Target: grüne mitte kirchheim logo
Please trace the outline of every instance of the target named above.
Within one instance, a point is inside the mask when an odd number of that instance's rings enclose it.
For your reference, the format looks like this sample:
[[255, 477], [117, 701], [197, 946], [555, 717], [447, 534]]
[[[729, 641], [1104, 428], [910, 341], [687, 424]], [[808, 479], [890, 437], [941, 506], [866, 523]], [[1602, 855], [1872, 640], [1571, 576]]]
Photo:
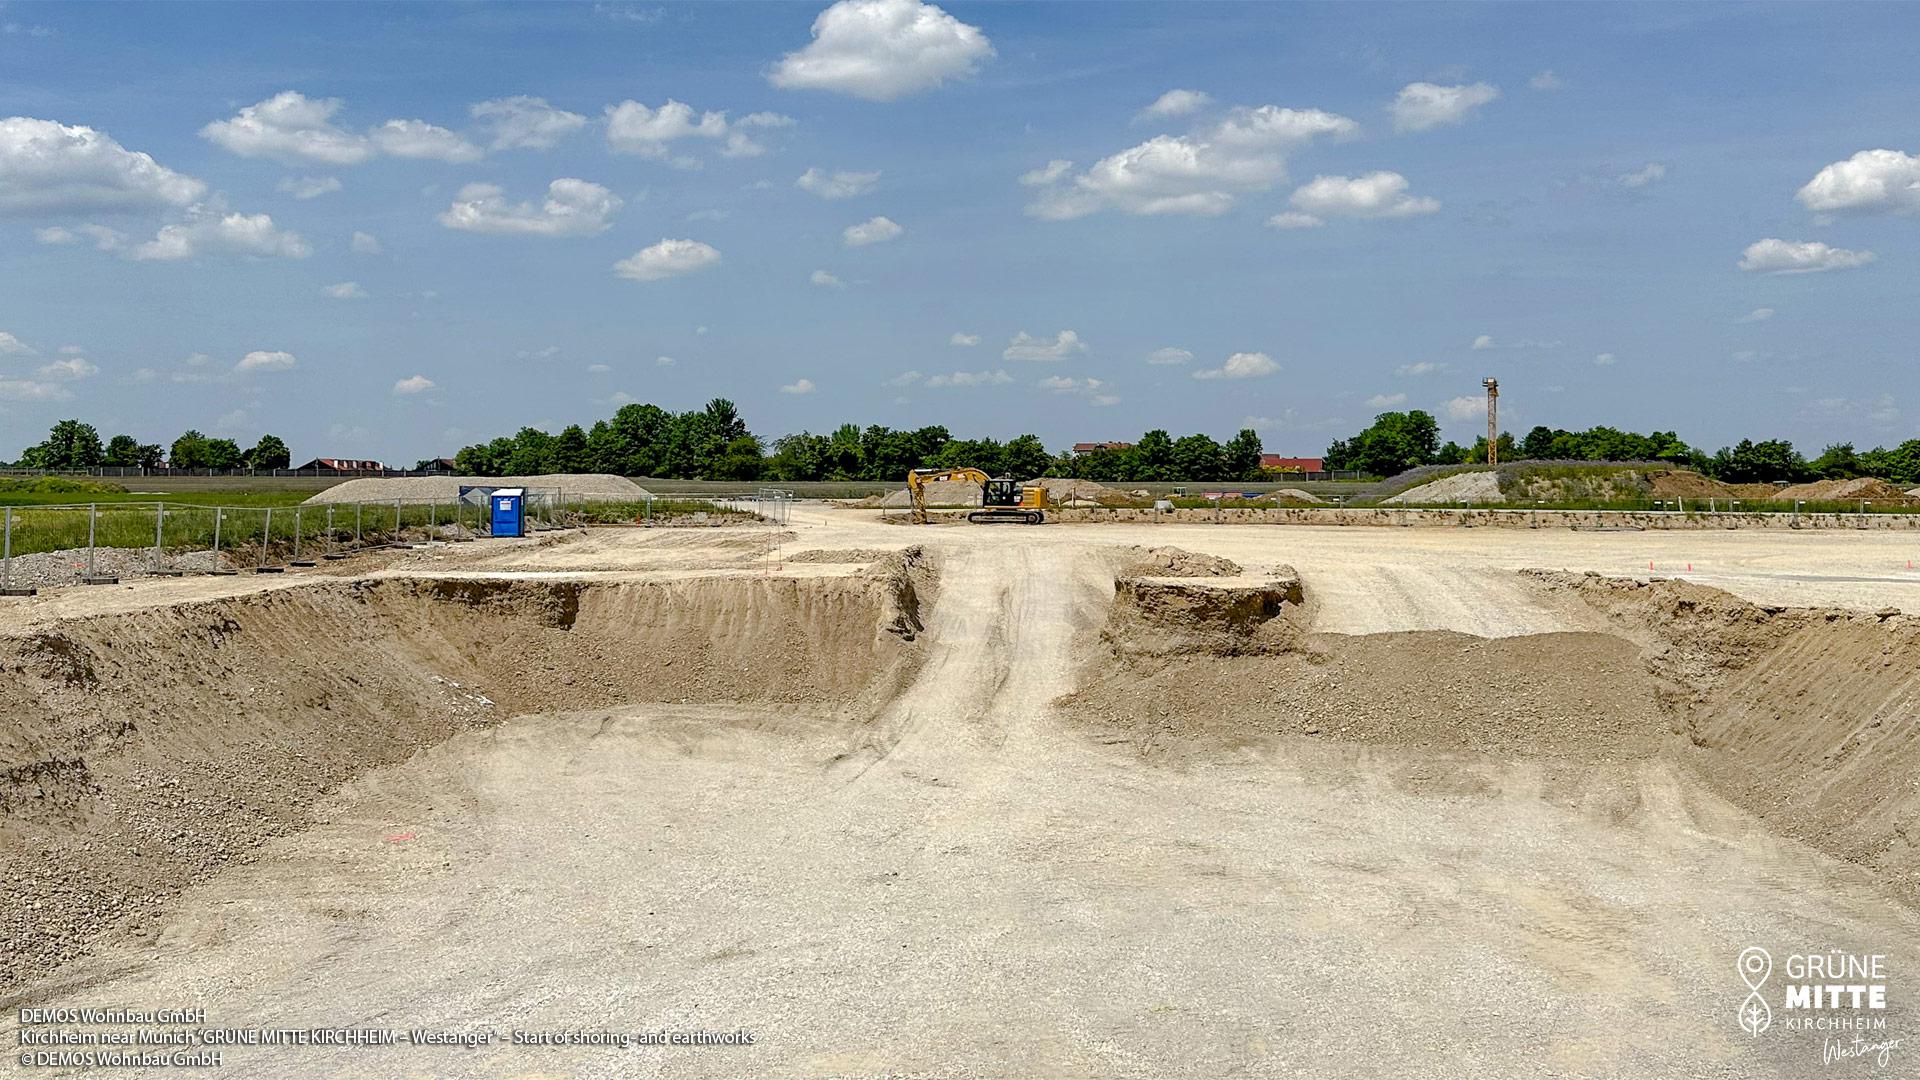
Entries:
[[1738, 1016], [1740, 1027], [1750, 1035], [1758, 1036], [1772, 1025], [1772, 1012], [1762, 992], [1772, 970], [1772, 960], [1769, 951], [1756, 946], [1744, 949], [1737, 959], [1737, 971], [1750, 990], [1741, 1003]]

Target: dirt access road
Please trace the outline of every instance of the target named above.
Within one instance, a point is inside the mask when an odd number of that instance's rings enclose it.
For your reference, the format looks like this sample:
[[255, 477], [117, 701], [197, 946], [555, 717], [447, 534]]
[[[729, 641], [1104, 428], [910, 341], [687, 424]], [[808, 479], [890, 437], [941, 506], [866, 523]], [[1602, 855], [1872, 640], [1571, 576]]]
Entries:
[[[873, 716], [816, 706], [657, 703], [516, 717], [368, 773], [320, 805], [314, 825], [184, 894], [145, 942], [118, 941], [44, 979], [21, 1004], [206, 1004], [212, 1025], [511, 1031], [751, 1030], [752, 1046], [698, 1048], [230, 1049], [226, 1074], [241, 1076], [1220, 1076], [1803, 1077], [1820, 1072], [1820, 1033], [1740, 1031], [1734, 958], [1744, 947], [1884, 954], [1893, 975], [1886, 1036], [1912, 1038], [1879, 1073], [1866, 1061], [1836, 1067], [1895, 1076], [1919, 1053], [1920, 920], [1852, 866], [1775, 835], [1669, 762], [1650, 757], [1597, 760], [1275, 736], [1153, 754], [1079, 726], [1055, 706], [1099, 644], [1120, 547], [1150, 542], [1302, 570], [1315, 629], [1340, 635], [1442, 630], [1537, 639], [1541, 664], [1603, 650], [1596, 618], [1510, 573], [1518, 565], [1631, 571], [1651, 541], [1643, 535], [1211, 528], [901, 529], [859, 515], [801, 514], [785, 535], [768, 531], [596, 532], [573, 544], [462, 554], [461, 565], [394, 565], [385, 574], [561, 574], [582, 579], [764, 575], [810, 548], [876, 549], [926, 542], [941, 565], [917, 676]], [[1885, 537], [1698, 536], [1701, 564], [1764, 600], [1787, 594], [1871, 607], [1909, 603], [1919, 585], [1881, 565], [1903, 556]], [[1634, 704], [1580, 689], [1560, 704], [1632, 711]]]

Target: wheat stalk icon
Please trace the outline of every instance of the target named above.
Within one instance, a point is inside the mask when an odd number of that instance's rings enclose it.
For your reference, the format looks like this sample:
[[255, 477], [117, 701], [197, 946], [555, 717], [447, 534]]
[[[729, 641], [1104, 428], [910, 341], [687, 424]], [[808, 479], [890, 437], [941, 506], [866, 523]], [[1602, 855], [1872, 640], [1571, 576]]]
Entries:
[[1770, 976], [1772, 965], [1771, 956], [1764, 948], [1750, 947], [1742, 951], [1737, 960], [1737, 970], [1750, 991], [1741, 1004], [1738, 1014], [1740, 1027], [1754, 1037], [1771, 1026], [1772, 1016], [1771, 1011], [1760, 991]]

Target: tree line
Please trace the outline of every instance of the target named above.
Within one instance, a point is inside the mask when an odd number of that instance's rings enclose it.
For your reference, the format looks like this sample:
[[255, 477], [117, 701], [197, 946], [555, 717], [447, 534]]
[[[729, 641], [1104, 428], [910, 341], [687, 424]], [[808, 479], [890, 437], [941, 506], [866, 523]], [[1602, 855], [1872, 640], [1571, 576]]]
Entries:
[[[908, 430], [846, 423], [828, 433], [797, 432], [766, 442], [751, 432], [733, 402], [717, 397], [700, 409], [676, 413], [651, 404], [629, 404], [588, 428], [570, 424], [555, 435], [533, 427], [459, 449], [453, 460], [458, 471], [475, 476], [599, 472], [629, 476], [740, 481], [898, 481], [913, 467], [970, 467], [1023, 479], [1049, 475], [1114, 483], [1170, 481], [1229, 482], [1261, 480], [1261, 440], [1247, 428], [1221, 443], [1202, 433], [1175, 438], [1164, 430], [1147, 431], [1133, 444], [1104, 444], [1088, 453], [1050, 453], [1038, 437], [1027, 433], [1003, 442], [990, 438], [956, 438], [940, 424]], [[1903, 486], [1920, 482], [1920, 439], [1858, 452], [1852, 443], [1833, 444], [1809, 460], [1784, 439], [1746, 440], [1708, 454], [1669, 431], [1641, 434], [1606, 426], [1573, 431], [1541, 425], [1516, 440], [1510, 432], [1499, 435], [1501, 460], [1662, 461], [1732, 483], [1878, 476]], [[23, 468], [83, 469], [101, 466], [284, 469], [291, 464], [286, 443], [266, 433], [250, 448], [188, 430], [165, 448], [119, 433], [103, 443], [96, 428], [75, 419], [55, 423], [46, 440], [25, 449], [16, 465]], [[1440, 441], [1440, 425], [1430, 413], [1413, 410], [1380, 413], [1365, 430], [1333, 442], [1326, 451], [1326, 467], [1388, 477], [1418, 465], [1481, 463], [1487, 456], [1484, 436], [1470, 446]]]
[[1050, 453], [1037, 435], [1024, 434], [1003, 442], [990, 438], [955, 438], [945, 426], [932, 425], [911, 430], [847, 423], [824, 435], [803, 431], [764, 442], [748, 430], [732, 401], [714, 398], [701, 410], [673, 413], [652, 404], [628, 404], [588, 429], [573, 424], [552, 435], [534, 427], [462, 448], [453, 458], [459, 471], [479, 475], [535, 475], [547, 473], [598, 472], [645, 477], [747, 481], [899, 481], [913, 468], [970, 468], [1023, 479], [1051, 475], [1112, 482], [1171, 480], [1232, 481], [1260, 479], [1261, 442], [1253, 430], [1243, 430], [1223, 444], [1202, 433], [1175, 439], [1164, 430], [1148, 431], [1132, 446], [1106, 447], [1088, 454]]
[[[1785, 439], [1745, 440], [1710, 453], [1687, 444], [1672, 431], [1643, 435], [1602, 425], [1578, 431], [1535, 426], [1517, 441], [1510, 432], [1499, 436], [1499, 459], [1666, 462], [1729, 483], [1790, 482], [1875, 476], [1903, 486], [1920, 482], [1920, 439], [1908, 440], [1894, 447], [1857, 451], [1852, 443], [1831, 444], [1810, 460]], [[1380, 413], [1367, 429], [1329, 445], [1326, 456], [1329, 469], [1352, 469], [1386, 477], [1422, 465], [1466, 464], [1486, 461], [1487, 444], [1483, 435], [1471, 446], [1439, 442], [1439, 423], [1423, 410]]]
[[116, 434], [103, 443], [96, 427], [76, 419], [57, 421], [44, 441], [24, 449], [14, 467], [38, 469], [89, 469], [97, 467], [239, 469], [283, 469], [290, 466], [290, 452], [284, 441], [272, 434], [263, 434], [252, 448], [243, 451], [234, 439], [211, 439], [194, 429], [183, 433], [164, 450], [158, 443], [142, 443], [129, 434]]

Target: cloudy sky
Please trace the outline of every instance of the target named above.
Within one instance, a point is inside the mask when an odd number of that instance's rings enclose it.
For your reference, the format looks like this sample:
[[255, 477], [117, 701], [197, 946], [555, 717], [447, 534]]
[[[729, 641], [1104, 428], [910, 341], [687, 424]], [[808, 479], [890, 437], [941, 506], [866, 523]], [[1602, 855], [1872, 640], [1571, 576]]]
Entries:
[[922, 4], [912, 0], [848, 0], [832, 5], [0, 5], [0, 458], [68, 415], [161, 442], [190, 426], [243, 440], [278, 432], [296, 454], [421, 458], [524, 425], [588, 423], [635, 399], [683, 409], [724, 394], [764, 436], [854, 420], [1064, 442], [1257, 426], [1270, 452], [1315, 453], [1384, 408], [1428, 407], [1463, 441], [1475, 434], [1480, 378], [1498, 375], [1506, 426], [1671, 428], [1708, 447], [1746, 435], [1870, 444], [1914, 437], [1920, 405], [1920, 14], [1915, 5], [1397, 6]]

